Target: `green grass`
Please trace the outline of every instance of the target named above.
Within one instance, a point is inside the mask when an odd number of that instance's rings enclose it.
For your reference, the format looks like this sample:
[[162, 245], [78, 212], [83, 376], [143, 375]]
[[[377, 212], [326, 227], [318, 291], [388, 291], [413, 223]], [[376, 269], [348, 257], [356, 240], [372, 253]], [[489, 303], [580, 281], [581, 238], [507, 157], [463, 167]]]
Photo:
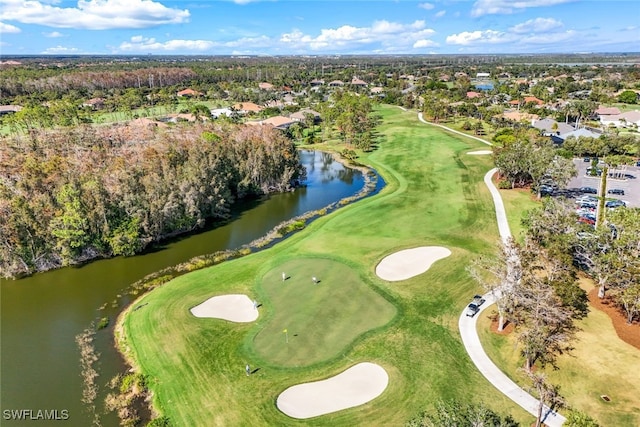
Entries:
[[522, 241], [524, 229], [522, 222], [526, 212], [541, 206], [541, 202], [536, 200], [534, 195], [527, 189], [516, 189], [512, 190], [499, 190], [504, 203], [508, 221], [512, 236], [517, 240]]
[[[393, 319], [396, 312], [395, 306], [374, 291], [370, 285], [360, 278], [355, 270], [342, 263], [329, 259], [303, 258], [290, 261], [276, 267], [263, 276], [261, 286], [269, 304], [268, 309], [269, 317], [253, 340], [255, 351], [265, 362], [276, 366], [291, 367], [307, 366], [330, 359], [343, 352], [361, 334], [384, 325]], [[282, 271], [289, 276], [284, 283], [281, 279]], [[311, 276], [317, 277], [319, 282], [314, 285]], [[287, 334], [282, 333], [286, 328]]]
[[[475, 368], [462, 345], [457, 326], [458, 316], [478, 288], [464, 268], [478, 253], [493, 252], [498, 236], [493, 204], [482, 179], [492, 166], [490, 156], [467, 156], [466, 152], [487, 147], [475, 141], [449, 134], [419, 122], [416, 113], [385, 106], [378, 109], [384, 120], [379, 130], [384, 139], [377, 151], [361, 154], [359, 161], [373, 166], [388, 184], [380, 194], [344, 207], [311, 223], [306, 229], [267, 250], [182, 276], [150, 292], [133, 305], [143, 307], [126, 312], [122, 321], [125, 351], [149, 378], [155, 408], [177, 426], [270, 426], [305, 425], [320, 426], [401, 425], [424, 409], [431, 409], [439, 399], [458, 399], [464, 402], [482, 401], [500, 413], [511, 413], [522, 423], [533, 421], [530, 416], [494, 389]], [[278, 394], [291, 385], [330, 377], [363, 360], [378, 363], [388, 371], [390, 382], [384, 393], [369, 404], [300, 422], [280, 413], [274, 404]], [[375, 265], [387, 255], [401, 249], [430, 245], [448, 247], [453, 255], [434, 264], [428, 272], [402, 282], [385, 282], [374, 274]], [[216, 294], [244, 293], [264, 304], [261, 317], [252, 325], [191, 317], [189, 308]], [[285, 327], [292, 347], [305, 340], [310, 348], [295, 349], [297, 358], [316, 357], [304, 366], [292, 367], [280, 352]], [[347, 326], [325, 327], [337, 313], [331, 311], [331, 304], [342, 310], [366, 310], [369, 319], [350, 320]], [[318, 301], [308, 301], [312, 274], [308, 268], [321, 270]], [[283, 291], [280, 272], [284, 271], [293, 278], [301, 277], [300, 288]], [[315, 327], [317, 336], [293, 336], [292, 320], [303, 322], [305, 332]], [[246, 362], [259, 371], [248, 378], [244, 372]], [[350, 285], [336, 290], [338, 278]], [[365, 309], [364, 304], [378, 304], [376, 310]], [[323, 307], [323, 312], [299, 312]], [[322, 339], [322, 347], [311, 343]], [[331, 268], [314, 263], [327, 262]]]
[[[550, 382], [560, 386], [560, 392], [571, 407], [587, 414], [595, 419], [603, 426], [640, 426], [640, 375], [637, 370], [640, 365], [640, 351], [619, 339], [608, 316], [603, 312], [593, 309], [586, 318], [577, 323], [580, 328], [574, 350], [569, 354], [560, 357], [557, 371], [550, 367], [544, 370]], [[489, 331], [489, 318], [485, 316], [478, 321], [478, 327], [484, 347], [491, 359], [515, 381], [524, 387], [527, 383], [516, 372], [518, 367], [522, 366], [524, 361], [515, 344], [515, 335], [499, 335]], [[607, 403], [599, 397], [606, 394], [612, 399]]]

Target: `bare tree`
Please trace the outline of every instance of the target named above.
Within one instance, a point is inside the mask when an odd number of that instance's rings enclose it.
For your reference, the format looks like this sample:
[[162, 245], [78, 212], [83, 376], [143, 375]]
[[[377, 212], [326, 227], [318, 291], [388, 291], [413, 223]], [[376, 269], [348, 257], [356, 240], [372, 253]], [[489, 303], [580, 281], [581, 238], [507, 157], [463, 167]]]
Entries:
[[498, 325], [498, 331], [502, 331], [510, 318], [513, 311], [516, 299], [518, 285], [522, 276], [521, 267], [519, 259], [519, 247], [512, 238], [510, 238], [502, 243], [495, 257], [481, 257], [474, 261], [467, 269], [470, 274], [487, 292], [491, 292], [495, 298], [499, 316]]
[[549, 383], [544, 374], [535, 373], [523, 369], [522, 371], [530, 382], [538, 397], [539, 402], [536, 420], [536, 427], [540, 427], [542, 424], [546, 415], [544, 414], [545, 406], [546, 405], [552, 410], [566, 406], [564, 399], [559, 392], [559, 387]]

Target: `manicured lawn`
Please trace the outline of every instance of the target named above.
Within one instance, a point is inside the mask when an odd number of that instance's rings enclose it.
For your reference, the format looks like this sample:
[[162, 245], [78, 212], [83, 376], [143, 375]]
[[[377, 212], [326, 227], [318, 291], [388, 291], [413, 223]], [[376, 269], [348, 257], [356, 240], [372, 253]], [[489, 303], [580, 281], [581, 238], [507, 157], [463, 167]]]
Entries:
[[542, 205], [541, 201], [537, 201], [534, 194], [533, 195], [529, 189], [516, 189], [512, 190], [499, 190], [507, 213], [507, 217], [512, 236], [517, 240], [521, 241], [524, 229], [522, 221], [526, 214], [526, 212], [539, 207]]
[[[478, 253], [493, 252], [498, 236], [492, 201], [482, 181], [485, 173], [492, 167], [490, 156], [467, 156], [468, 151], [487, 148], [481, 143], [448, 134], [418, 121], [416, 112], [404, 112], [396, 107], [380, 107], [383, 122], [379, 130], [384, 139], [378, 150], [361, 156], [359, 160], [374, 167], [388, 184], [380, 194], [347, 206], [310, 224], [306, 229], [267, 250], [182, 276], [142, 297], [126, 315], [123, 324], [129, 353], [149, 379], [156, 408], [177, 426], [303, 425], [278, 411], [274, 403], [279, 393], [289, 386], [332, 376], [361, 361], [379, 363], [389, 374], [389, 386], [382, 395], [369, 404], [304, 421], [305, 426], [401, 425], [424, 409], [431, 409], [438, 400], [456, 398], [463, 402], [482, 401], [499, 412], [513, 414], [519, 422], [532, 422], [532, 418], [491, 386], [478, 372], [462, 346], [456, 322], [468, 299], [479, 290], [464, 268]], [[374, 274], [375, 265], [387, 255], [401, 249], [427, 245], [446, 246], [453, 255], [434, 264], [428, 272], [402, 282], [384, 282]], [[259, 319], [251, 325], [191, 317], [188, 309], [214, 295], [244, 293], [264, 304]], [[305, 366], [283, 359], [283, 329], [289, 330], [289, 343]], [[248, 378], [243, 371], [246, 363], [258, 371]], [[281, 283], [282, 270], [291, 276], [291, 283]], [[310, 279], [314, 274], [322, 281], [314, 289]], [[338, 316], [331, 328], [325, 328], [330, 317]], [[354, 320], [360, 310], [370, 318]], [[339, 281], [348, 285], [343, 289], [335, 289]], [[363, 304], [376, 304], [376, 309], [365, 308]], [[327, 310], [319, 313], [301, 311], [318, 309]], [[307, 335], [314, 327], [318, 337]], [[313, 342], [322, 339], [322, 348]], [[344, 318], [348, 325], [339, 325]]]
[[[578, 322], [578, 326], [581, 330], [575, 343], [575, 348], [570, 354], [562, 356], [558, 362], [558, 371], [550, 367], [544, 370], [550, 382], [560, 386], [560, 392], [570, 406], [588, 414], [599, 422], [601, 426], [640, 426], [640, 374], [637, 369], [640, 365], [640, 352], [634, 347], [624, 342], [618, 338], [608, 316], [603, 312], [593, 309], [586, 318]], [[494, 362], [515, 381], [522, 385], [527, 383], [516, 373], [518, 367], [523, 365], [523, 361], [515, 345], [515, 335], [498, 335], [489, 331], [490, 321], [486, 315], [478, 321], [478, 329], [485, 349]], [[608, 395], [612, 400], [608, 403], [601, 399], [601, 395]]]
[[[267, 309], [263, 306], [260, 311], [268, 311], [268, 316], [253, 342], [256, 354], [267, 363], [282, 367], [301, 367], [327, 360], [341, 354], [361, 334], [384, 325], [393, 319], [396, 312], [395, 306], [383, 298], [352, 269], [344, 264], [330, 259], [302, 258], [287, 262], [269, 271], [262, 277], [261, 286], [269, 305]], [[289, 277], [282, 282], [282, 271]], [[318, 278], [318, 284], [313, 283], [311, 276]]]

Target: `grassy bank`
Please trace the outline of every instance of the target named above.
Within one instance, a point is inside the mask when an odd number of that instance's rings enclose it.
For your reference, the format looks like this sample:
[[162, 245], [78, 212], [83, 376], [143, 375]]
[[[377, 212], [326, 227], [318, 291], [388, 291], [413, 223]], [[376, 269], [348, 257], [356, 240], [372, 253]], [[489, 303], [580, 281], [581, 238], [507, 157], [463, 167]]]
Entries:
[[[640, 366], [640, 351], [621, 340], [617, 335], [610, 319], [604, 312], [592, 308], [587, 317], [576, 324], [581, 329], [574, 344], [575, 348], [571, 353], [561, 356], [558, 361], [558, 371], [550, 367], [544, 370], [550, 382], [560, 386], [560, 393], [566, 400], [569, 406], [591, 416], [603, 426], [633, 426], [640, 425], [640, 402], [637, 398], [640, 394], [640, 374], [633, 367]], [[490, 315], [492, 311], [491, 307], [478, 322], [478, 329], [481, 341], [486, 352], [498, 367], [520, 385], [526, 387], [527, 383], [516, 371], [525, 364], [515, 341], [515, 334], [500, 335], [490, 331]], [[519, 236], [522, 228], [517, 219], [522, 217], [526, 211], [537, 205], [528, 191], [501, 190], [513, 236]], [[582, 283], [583, 288], [590, 289], [594, 284]], [[610, 402], [603, 401], [601, 395], [609, 396]]]
[[[431, 408], [438, 399], [456, 398], [466, 402], [481, 400], [500, 413], [511, 413], [522, 422], [532, 418], [496, 391], [477, 371], [461, 345], [456, 320], [470, 297], [479, 290], [465, 271], [466, 263], [479, 253], [492, 252], [498, 237], [492, 202], [482, 180], [491, 163], [490, 156], [469, 156], [464, 153], [487, 146], [420, 123], [415, 112], [404, 112], [394, 107], [381, 107], [383, 122], [379, 129], [384, 139], [377, 151], [361, 156], [358, 160], [377, 169], [388, 184], [382, 192], [314, 221], [304, 230], [272, 248], [182, 276], [140, 298], [122, 317], [122, 346], [142, 372], [147, 374], [156, 409], [178, 426], [302, 425], [278, 411], [274, 403], [279, 393], [291, 385], [332, 376], [361, 361], [377, 362], [387, 370], [390, 380], [387, 390], [371, 404], [304, 421], [304, 425], [401, 425], [421, 410]], [[427, 273], [405, 281], [393, 283], [382, 281], [374, 275], [374, 267], [383, 257], [400, 249], [429, 245], [446, 246], [453, 255], [436, 263]], [[260, 318], [253, 324], [239, 324], [193, 317], [188, 309], [214, 295], [243, 292], [262, 303]], [[270, 274], [276, 277], [287, 267], [292, 273], [311, 276], [321, 260], [331, 260], [346, 269], [337, 276], [326, 276], [318, 286], [345, 286], [316, 298], [299, 290], [297, 294], [279, 293]], [[283, 345], [268, 345], [269, 338], [282, 340], [281, 325], [285, 323], [284, 309], [318, 335], [322, 348], [305, 336], [304, 353], [315, 358], [301, 365], [289, 363], [279, 352]], [[342, 322], [330, 323], [336, 314], [328, 305], [344, 313], [355, 328], [336, 327]], [[246, 363], [258, 371], [248, 378], [243, 371]], [[376, 305], [374, 310], [358, 309], [358, 303]], [[368, 320], [353, 320], [363, 310]]]

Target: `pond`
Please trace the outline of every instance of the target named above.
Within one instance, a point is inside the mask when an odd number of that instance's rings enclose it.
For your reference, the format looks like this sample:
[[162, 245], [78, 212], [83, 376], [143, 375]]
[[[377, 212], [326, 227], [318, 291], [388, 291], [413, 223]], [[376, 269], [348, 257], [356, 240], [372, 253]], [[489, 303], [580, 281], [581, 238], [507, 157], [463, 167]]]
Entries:
[[[130, 284], [155, 271], [187, 260], [195, 256], [220, 250], [237, 248], [262, 236], [281, 222], [311, 210], [315, 210], [357, 193], [364, 187], [365, 179], [361, 171], [345, 167], [330, 154], [317, 151], [301, 151], [301, 161], [307, 170], [307, 179], [304, 186], [291, 192], [269, 196], [258, 201], [248, 202], [236, 208], [232, 220], [226, 224], [185, 237], [166, 242], [138, 256], [95, 261], [79, 267], [71, 267], [34, 275], [20, 280], [0, 280], [0, 293], [1, 349], [0, 406], [3, 416], [1, 424], [9, 426], [34, 426], [34, 420], [7, 420], [6, 410], [32, 410], [31, 415], [27, 412], [22, 415], [36, 417], [39, 410], [67, 411], [68, 420], [54, 422], [61, 425], [86, 427], [92, 425], [92, 418], [82, 402], [82, 380], [80, 376], [79, 351], [74, 338], [98, 318], [107, 316], [112, 324], [119, 313], [130, 300], [124, 291]], [[123, 369], [123, 363], [113, 344], [111, 327], [96, 333], [96, 348], [101, 355], [98, 363], [100, 394], [97, 403], [101, 414], [106, 382]], [[118, 426], [116, 417], [111, 414], [100, 418], [103, 426]], [[375, 193], [385, 184], [379, 177]]]

